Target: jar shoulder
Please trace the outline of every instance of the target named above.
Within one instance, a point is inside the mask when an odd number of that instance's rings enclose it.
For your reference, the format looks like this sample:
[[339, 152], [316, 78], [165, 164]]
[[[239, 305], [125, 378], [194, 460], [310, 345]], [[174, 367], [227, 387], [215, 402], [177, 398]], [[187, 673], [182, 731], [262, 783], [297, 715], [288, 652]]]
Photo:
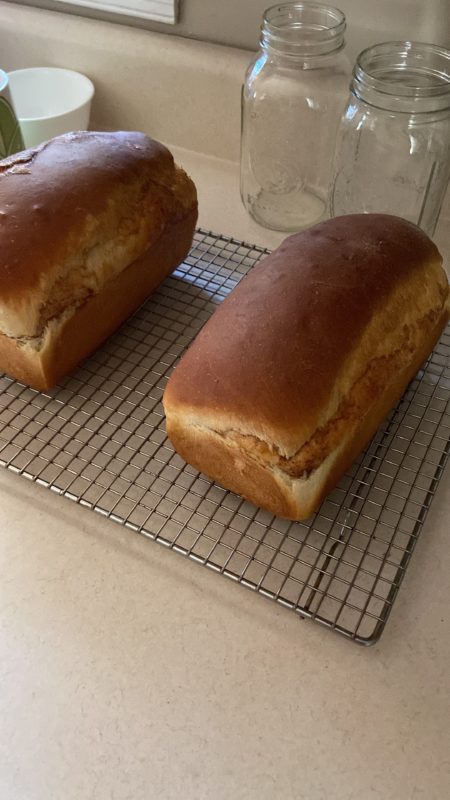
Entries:
[[359, 97], [351, 90], [347, 98], [340, 125], [358, 130], [365, 128], [375, 129], [378, 125], [394, 129], [402, 128], [408, 131], [417, 131], [424, 130], [429, 127], [443, 128], [447, 129], [450, 123], [450, 108], [435, 112], [422, 110], [418, 102], [414, 110], [406, 113], [401, 105], [398, 109], [392, 108], [387, 109]]
[[351, 64], [344, 52], [340, 52], [335, 55], [303, 61], [285, 59], [263, 53], [259, 53], [250, 63], [245, 76], [245, 84], [252, 85], [268, 82], [274, 78], [280, 79], [284, 78], [288, 80], [296, 78], [305, 82], [317, 82], [321, 80], [328, 80], [333, 76], [345, 82], [348, 89], [351, 73]]

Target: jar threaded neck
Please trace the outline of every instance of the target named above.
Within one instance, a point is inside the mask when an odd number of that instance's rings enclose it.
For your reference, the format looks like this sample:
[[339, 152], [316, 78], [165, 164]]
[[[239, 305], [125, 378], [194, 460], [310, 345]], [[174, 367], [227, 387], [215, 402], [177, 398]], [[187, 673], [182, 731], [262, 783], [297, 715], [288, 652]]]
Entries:
[[413, 113], [440, 111], [450, 108], [450, 50], [432, 44], [407, 41], [399, 42], [395, 41], [374, 45], [359, 53], [353, 73], [352, 90], [355, 95], [366, 103], [387, 111], [402, 111]]
[[265, 12], [261, 29], [261, 37], [260, 41], [262, 49], [293, 59], [326, 55], [341, 49], [344, 45], [344, 36], [346, 27], [345, 16], [339, 9], [333, 7], [320, 4], [306, 2], [298, 2], [272, 6]]

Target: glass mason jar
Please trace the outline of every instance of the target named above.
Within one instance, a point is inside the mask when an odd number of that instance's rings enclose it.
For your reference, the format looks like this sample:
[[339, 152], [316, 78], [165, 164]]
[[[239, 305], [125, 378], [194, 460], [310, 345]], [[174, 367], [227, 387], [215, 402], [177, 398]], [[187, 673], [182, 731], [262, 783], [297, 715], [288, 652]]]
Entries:
[[301, 2], [274, 6], [265, 12], [261, 29], [260, 52], [248, 68], [242, 93], [241, 182], [241, 194], [244, 205], [256, 221], [266, 227], [282, 231], [297, 231], [322, 218], [326, 211], [336, 130], [348, 90], [350, 65], [343, 52], [346, 23], [344, 14], [337, 9], [323, 5]]
[[359, 55], [354, 70], [350, 96], [338, 133], [330, 198], [330, 212], [332, 216], [356, 212], [383, 212], [399, 215], [419, 225], [429, 234], [433, 235], [450, 175], [450, 51], [431, 44], [408, 42], [388, 42], [366, 49]]

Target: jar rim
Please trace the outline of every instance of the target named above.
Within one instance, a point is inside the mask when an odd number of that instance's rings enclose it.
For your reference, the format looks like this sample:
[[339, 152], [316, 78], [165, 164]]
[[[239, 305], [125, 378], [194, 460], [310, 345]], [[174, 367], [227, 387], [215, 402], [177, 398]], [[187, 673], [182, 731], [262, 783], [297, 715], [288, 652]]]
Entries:
[[428, 98], [449, 96], [450, 105], [450, 50], [434, 44], [407, 40], [378, 43], [367, 48], [358, 55], [353, 73], [356, 83], [385, 95], [401, 98]]

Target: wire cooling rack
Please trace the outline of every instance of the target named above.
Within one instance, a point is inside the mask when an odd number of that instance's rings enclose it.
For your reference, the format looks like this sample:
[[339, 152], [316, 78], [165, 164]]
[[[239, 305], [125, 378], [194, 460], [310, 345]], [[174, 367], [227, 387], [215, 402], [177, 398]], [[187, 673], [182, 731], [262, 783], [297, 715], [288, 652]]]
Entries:
[[450, 451], [450, 328], [446, 332], [426, 365], [409, 386], [404, 396], [366, 450], [312, 518], [302, 523], [292, 523], [266, 513], [208, 480], [181, 460], [166, 438], [161, 397], [174, 364], [218, 304], [266, 251], [199, 229], [188, 258], [149, 301], [72, 376], [52, 392], [42, 394], [0, 376], [0, 464], [161, 543], [364, 645], [377, 641], [389, 615]]

